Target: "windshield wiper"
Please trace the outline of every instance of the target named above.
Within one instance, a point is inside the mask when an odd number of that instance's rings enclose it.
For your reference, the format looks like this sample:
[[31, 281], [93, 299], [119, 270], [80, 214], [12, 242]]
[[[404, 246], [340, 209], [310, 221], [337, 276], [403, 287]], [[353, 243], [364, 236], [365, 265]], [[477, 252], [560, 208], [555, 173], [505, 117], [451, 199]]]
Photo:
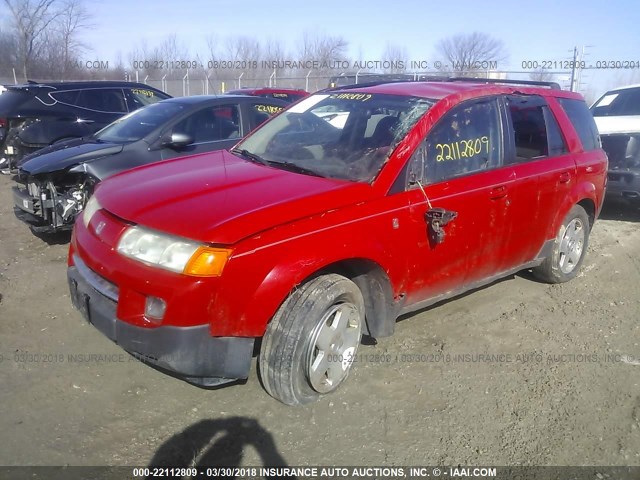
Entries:
[[287, 170], [295, 172], [324, 178], [324, 176], [317, 172], [308, 168], [303, 167], [291, 162], [286, 161], [282, 162], [276, 161], [271, 161], [268, 163], [274, 166], [280, 167]]
[[230, 152], [238, 154], [256, 163], [263, 164], [261, 165], [269, 166], [270, 162], [266, 160], [258, 155], [251, 152], [245, 149], [238, 149], [234, 148]]
[[245, 149], [238, 149], [234, 148], [230, 152], [238, 154], [256, 163], [277, 168], [280, 168], [299, 173], [321, 177], [324, 176], [310, 169], [303, 167], [291, 162], [285, 161], [284, 162], [264, 159], [260, 156]]

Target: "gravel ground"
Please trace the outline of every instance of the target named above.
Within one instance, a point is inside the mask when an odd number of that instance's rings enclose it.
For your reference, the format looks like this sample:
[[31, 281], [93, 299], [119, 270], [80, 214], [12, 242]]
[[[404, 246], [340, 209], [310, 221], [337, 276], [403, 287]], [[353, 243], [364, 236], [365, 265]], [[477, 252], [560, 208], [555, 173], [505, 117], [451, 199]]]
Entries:
[[215, 390], [200, 389], [165, 375], [133, 359], [89, 325], [72, 309], [66, 286], [65, 267], [68, 239], [63, 236], [48, 242], [36, 237], [13, 216], [9, 176], [0, 180], [0, 465], [132, 465], [169, 464], [305, 465], [640, 465], [640, 331], [638, 317], [640, 298], [640, 213], [630, 208], [608, 207], [595, 226], [582, 274], [569, 283], [555, 286], [534, 282], [526, 272], [401, 319], [393, 337], [362, 347], [355, 370], [340, 391], [314, 404], [298, 408], [287, 407], [269, 397], [262, 389], [254, 365], [248, 382]]

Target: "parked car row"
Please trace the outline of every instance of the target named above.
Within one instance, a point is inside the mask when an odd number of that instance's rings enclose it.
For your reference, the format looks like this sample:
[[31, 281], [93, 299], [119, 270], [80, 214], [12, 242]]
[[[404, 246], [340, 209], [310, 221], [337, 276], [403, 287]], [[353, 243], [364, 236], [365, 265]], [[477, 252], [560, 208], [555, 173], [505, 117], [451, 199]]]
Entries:
[[282, 101], [251, 96], [225, 95], [221, 96], [197, 96], [168, 99], [135, 111], [117, 120], [93, 135], [54, 144], [26, 157], [19, 163], [18, 186], [14, 187], [14, 201], [18, 217], [29, 224], [34, 231], [44, 233], [70, 229], [99, 182], [121, 171], [157, 161], [232, 147], [243, 136], [287, 105]]

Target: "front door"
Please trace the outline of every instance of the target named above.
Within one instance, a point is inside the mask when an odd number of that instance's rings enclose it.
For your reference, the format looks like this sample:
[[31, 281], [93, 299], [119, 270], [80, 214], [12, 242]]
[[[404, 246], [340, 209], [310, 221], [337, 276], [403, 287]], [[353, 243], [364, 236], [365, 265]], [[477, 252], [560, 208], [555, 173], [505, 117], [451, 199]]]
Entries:
[[450, 293], [498, 273], [506, 241], [504, 228], [509, 215], [509, 198], [514, 176], [513, 168], [503, 166], [503, 139], [499, 109], [495, 97], [468, 101], [455, 107], [438, 121], [410, 160], [408, 175], [408, 191], [410, 207], [408, 211], [411, 233], [406, 239], [406, 249], [410, 252], [409, 269], [408, 302], [412, 303]]

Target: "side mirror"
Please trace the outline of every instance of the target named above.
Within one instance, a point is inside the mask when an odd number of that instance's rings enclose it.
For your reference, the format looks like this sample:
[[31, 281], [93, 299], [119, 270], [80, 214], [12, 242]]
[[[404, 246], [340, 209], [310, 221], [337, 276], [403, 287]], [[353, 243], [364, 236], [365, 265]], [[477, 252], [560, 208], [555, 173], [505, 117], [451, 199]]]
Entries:
[[185, 133], [173, 132], [162, 144], [163, 147], [167, 147], [177, 149], [182, 148], [193, 143], [194, 139], [192, 136]]

